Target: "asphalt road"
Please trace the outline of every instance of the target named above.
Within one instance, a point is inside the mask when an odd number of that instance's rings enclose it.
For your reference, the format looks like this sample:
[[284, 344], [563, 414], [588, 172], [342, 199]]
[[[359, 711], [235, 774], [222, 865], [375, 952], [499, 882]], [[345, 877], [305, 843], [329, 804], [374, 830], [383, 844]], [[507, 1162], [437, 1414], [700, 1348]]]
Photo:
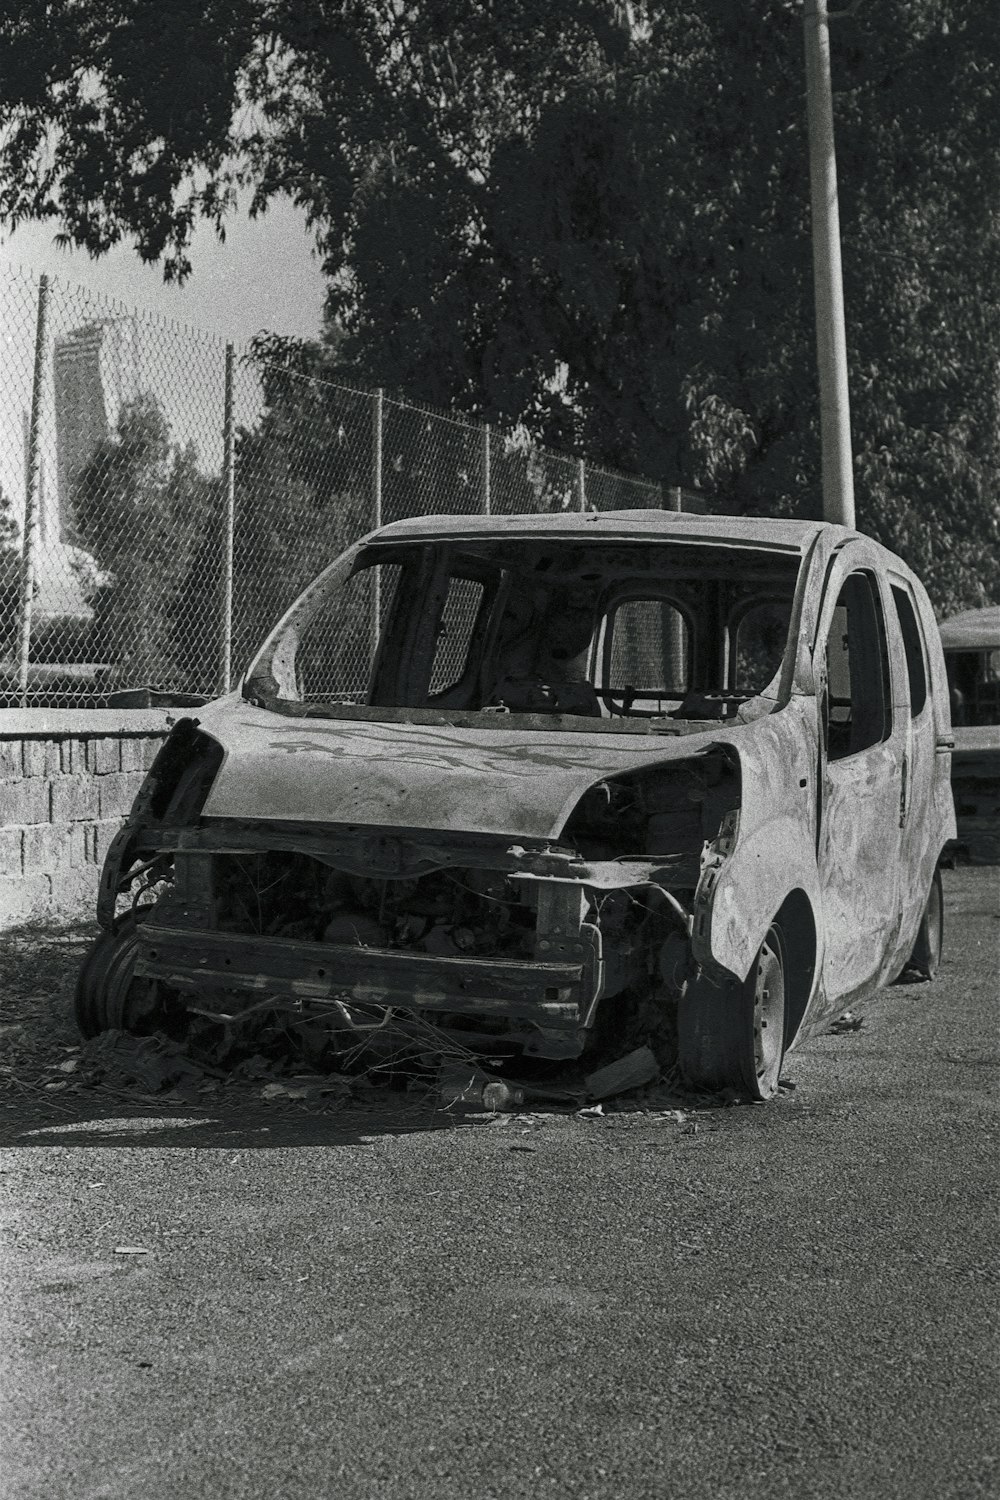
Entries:
[[482, 1500], [550, 1496], [616, 1500], [747, 1500], [766, 1495], [946, 1500], [1000, 1494], [997, 1212], [1000, 907], [997, 870], [979, 869], [947, 877], [947, 960], [937, 983], [886, 990], [865, 1009], [862, 1029], [812, 1041], [785, 1064], [793, 1089], [769, 1106], [599, 1118], [503, 1117], [458, 1126], [405, 1104], [316, 1119], [300, 1114], [114, 1116], [79, 1101], [72, 1112], [18, 1120], [0, 1157], [4, 1217], [1, 1495], [23, 1500], [359, 1497]]

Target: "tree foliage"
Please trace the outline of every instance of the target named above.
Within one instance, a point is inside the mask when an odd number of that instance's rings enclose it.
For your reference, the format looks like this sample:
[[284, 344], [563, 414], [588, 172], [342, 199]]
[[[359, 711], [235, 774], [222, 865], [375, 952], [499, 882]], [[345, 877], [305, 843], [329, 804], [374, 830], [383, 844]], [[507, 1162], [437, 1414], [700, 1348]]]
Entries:
[[16, 520], [12, 503], [0, 485], [0, 658], [12, 653], [18, 619], [18, 612], [21, 590], [21, 564], [20, 529]]
[[[115, 662], [123, 683], [186, 688], [202, 679], [206, 655], [218, 661], [219, 644], [219, 587], [219, 537], [211, 538], [215, 558], [214, 579], [196, 578], [195, 561], [204, 557], [204, 542], [218, 513], [218, 483], [200, 474], [194, 449], [171, 444], [169, 425], [155, 397], [141, 395], [123, 405], [114, 435], [97, 446], [73, 485], [72, 507], [79, 543], [98, 564], [90, 603], [94, 613], [91, 632], [99, 660]], [[194, 581], [208, 586], [195, 590]]]
[[[274, 0], [83, 1], [44, 8], [14, 0], [0, 25], [0, 119], [8, 128], [0, 168], [10, 218], [53, 216], [71, 240], [96, 252], [131, 232], [141, 253], [183, 276], [190, 230], [200, 214], [223, 226], [238, 187], [249, 186], [258, 210], [279, 193], [291, 194], [313, 222], [329, 283], [326, 370], [500, 422], [523, 422], [537, 436], [673, 483], [702, 485], [727, 509], [816, 514], [820, 486], [800, 0], [669, 0], [658, 5], [600, 0]], [[1000, 33], [989, 0], [878, 0], [832, 23], [859, 524], [902, 552], [927, 576], [940, 607], [1000, 597], [996, 496], [998, 467]]]

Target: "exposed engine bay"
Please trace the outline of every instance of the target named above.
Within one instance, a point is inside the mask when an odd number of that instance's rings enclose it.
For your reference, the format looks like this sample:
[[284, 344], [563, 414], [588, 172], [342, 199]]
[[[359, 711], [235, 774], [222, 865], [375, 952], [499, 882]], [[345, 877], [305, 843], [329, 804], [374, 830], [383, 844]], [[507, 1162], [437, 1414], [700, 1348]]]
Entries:
[[[632, 991], [658, 989], [669, 1012], [670, 995], [692, 967], [689, 938], [696, 893], [711, 842], [738, 815], [739, 758], [725, 745], [662, 767], [595, 782], [580, 798], [558, 839], [512, 842], [494, 837], [334, 825], [293, 825], [200, 817], [220, 756], [212, 738], [186, 720], [163, 749], [105, 870], [102, 917], [111, 934], [123, 923], [135, 948], [127, 983], [143, 992], [146, 1015], [162, 1007], [228, 1017], [267, 1007], [329, 1019], [332, 1034], [369, 1031], [392, 1010], [423, 1020], [494, 1057], [572, 1058], [585, 1050], [602, 1010]], [[131, 1002], [120, 986], [106, 1006], [113, 1018]]]

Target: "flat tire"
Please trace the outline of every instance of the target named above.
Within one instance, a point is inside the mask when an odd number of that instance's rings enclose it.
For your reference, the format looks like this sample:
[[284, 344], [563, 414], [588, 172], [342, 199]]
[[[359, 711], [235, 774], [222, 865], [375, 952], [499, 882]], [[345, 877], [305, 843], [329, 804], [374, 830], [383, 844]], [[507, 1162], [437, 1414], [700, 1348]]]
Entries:
[[784, 1054], [787, 1006], [785, 949], [779, 926], [771, 926], [743, 982], [725, 978], [717, 982], [704, 972], [687, 985], [678, 1006], [678, 1061], [687, 1080], [697, 1087], [717, 1092], [729, 1089], [746, 1098], [759, 1101], [770, 1099], [776, 1093]]

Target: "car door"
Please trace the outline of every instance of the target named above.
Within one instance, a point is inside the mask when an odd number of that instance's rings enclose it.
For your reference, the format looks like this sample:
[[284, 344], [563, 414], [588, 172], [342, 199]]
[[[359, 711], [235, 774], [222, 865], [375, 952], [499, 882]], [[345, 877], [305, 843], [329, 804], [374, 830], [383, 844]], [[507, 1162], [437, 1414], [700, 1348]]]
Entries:
[[900, 919], [901, 808], [906, 806], [908, 718], [894, 709], [892, 657], [902, 657], [897, 624], [888, 617], [877, 552], [862, 542], [853, 542], [832, 560], [827, 578], [814, 655], [820, 710], [820, 806], [818, 812], [817, 859], [825, 928], [824, 984], [828, 1000], [852, 997], [877, 985], [896, 941]]
[[888, 579], [894, 613], [898, 622], [905, 658], [905, 672], [900, 673], [900, 686], [895, 693], [896, 709], [906, 728], [907, 742], [906, 775], [901, 821], [900, 893], [901, 931], [908, 949], [920, 922], [942, 840], [936, 837], [938, 820], [935, 805], [935, 781], [939, 770], [934, 705], [921, 614], [911, 581], [901, 573], [890, 572]]

